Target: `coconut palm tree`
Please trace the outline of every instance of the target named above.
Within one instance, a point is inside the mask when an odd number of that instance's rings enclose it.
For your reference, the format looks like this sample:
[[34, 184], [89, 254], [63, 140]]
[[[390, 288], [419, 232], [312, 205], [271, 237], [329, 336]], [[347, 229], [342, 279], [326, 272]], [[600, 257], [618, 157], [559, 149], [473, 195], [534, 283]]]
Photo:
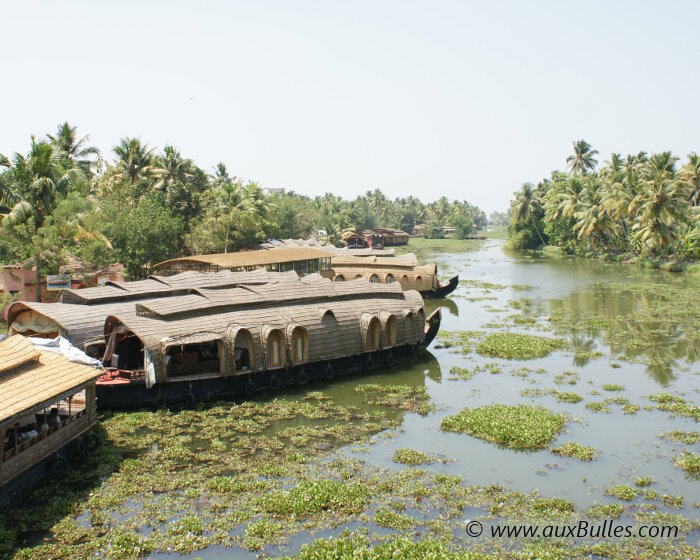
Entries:
[[156, 180], [153, 188], [162, 192], [167, 192], [170, 186], [175, 183], [185, 184], [193, 175], [193, 164], [192, 160], [182, 158], [180, 152], [172, 146], [166, 146], [162, 155], [155, 158], [151, 171], [151, 174]]
[[687, 221], [688, 206], [683, 194], [684, 190], [682, 181], [669, 176], [668, 157], [657, 158], [653, 171], [643, 183], [643, 192], [636, 197], [636, 205], [639, 209], [633, 229], [636, 233], [635, 238], [639, 240], [648, 248], [657, 248], [661, 251], [670, 246], [674, 253], [676, 260], [679, 261], [677, 246], [678, 235], [677, 224], [681, 224]]
[[546, 244], [536, 224], [536, 216], [543, 214], [543, 209], [541, 204], [534, 194], [534, 186], [530, 183], [525, 183], [517, 194], [511, 206], [515, 221], [521, 223], [530, 222], [537, 234], [542, 244]]
[[700, 158], [697, 153], [694, 152], [688, 155], [688, 161], [683, 167], [681, 171], [681, 175], [687, 186], [687, 195], [689, 203], [694, 207], [700, 205]]
[[598, 151], [592, 149], [591, 145], [584, 140], [580, 140], [573, 143], [574, 153], [565, 160], [569, 165], [571, 173], [576, 174], [585, 175], [589, 171], [594, 169], [597, 164], [595, 157], [598, 153]]
[[148, 177], [153, 169], [153, 149], [149, 150], [147, 144], [142, 144], [140, 139], [127, 137], [120, 139], [119, 145], [115, 146], [113, 150], [117, 157], [116, 165], [120, 177], [129, 181], [132, 185]]
[[76, 132], [78, 127], [71, 127], [67, 121], [57, 126], [56, 136], [48, 135], [48, 137], [61, 155], [67, 159], [72, 164], [80, 167], [87, 171], [91, 170], [92, 166], [96, 164], [100, 154], [99, 150], [95, 147], [86, 145], [89, 139], [88, 135], [78, 139]]
[[[70, 188], [86, 180], [84, 172], [77, 164], [66, 169], [65, 159], [52, 143], [41, 141], [37, 142], [34, 136], [28, 157], [15, 153], [12, 160], [0, 154], [0, 166], [6, 167], [9, 172], [9, 186], [4, 187], [0, 195], [0, 203], [4, 208], [2, 219], [2, 227], [13, 227], [33, 221], [34, 231], [38, 231], [56, 207], [59, 197], [65, 196]], [[36, 293], [37, 301], [41, 301], [41, 257], [38, 248], [35, 253], [36, 279]]]

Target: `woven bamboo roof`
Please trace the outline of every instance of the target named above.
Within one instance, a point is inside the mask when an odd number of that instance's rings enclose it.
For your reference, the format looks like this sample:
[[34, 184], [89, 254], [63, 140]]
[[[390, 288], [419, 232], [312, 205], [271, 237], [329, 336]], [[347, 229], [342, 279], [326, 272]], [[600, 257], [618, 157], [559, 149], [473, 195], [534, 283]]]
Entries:
[[261, 269], [247, 272], [234, 272], [226, 270], [215, 273], [188, 271], [168, 277], [154, 275], [144, 280], [128, 282], [107, 282], [104, 287], [98, 287], [74, 290], [62, 290], [62, 303], [81, 304], [85, 305], [142, 299], [148, 297], [158, 297], [185, 293], [192, 288], [205, 287], [232, 287], [241, 283], [264, 283], [270, 281], [268, 270]]
[[[0, 362], [2, 366], [0, 373], [0, 422], [11, 421], [24, 414], [51, 404], [97, 379], [104, 371], [89, 366], [71, 362], [61, 354], [52, 352], [39, 352], [25, 337], [14, 335], [0, 342]], [[12, 367], [7, 367], [6, 363], [13, 363]]]
[[39, 360], [40, 354], [29, 341], [20, 336], [12, 336], [0, 342], [0, 375], [5, 373], [17, 367], [31, 362], [35, 362]]
[[[323, 303], [335, 299], [353, 299], [369, 297], [398, 298], [402, 296], [403, 292], [399, 284], [374, 284], [362, 279], [341, 283], [335, 283], [317, 274], [311, 274], [301, 279], [292, 272], [278, 274], [277, 282], [258, 285], [247, 285], [229, 289], [197, 289], [186, 295], [155, 299], [136, 303], [136, 312], [137, 316], [156, 318], [193, 317], [198, 315], [227, 312], [239, 309], [278, 307], [294, 303]], [[120, 316], [121, 310], [109, 315]]]
[[196, 263], [207, 264], [224, 268], [230, 268], [250, 266], [262, 266], [286, 262], [327, 258], [329, 252], [315, 247], [285, 246], [266, 250], [243, 251], [239, 252], [204, 255], [190, 256], [167, 260], [157, 264], [155, 268], [162, 268], [182, 263]]

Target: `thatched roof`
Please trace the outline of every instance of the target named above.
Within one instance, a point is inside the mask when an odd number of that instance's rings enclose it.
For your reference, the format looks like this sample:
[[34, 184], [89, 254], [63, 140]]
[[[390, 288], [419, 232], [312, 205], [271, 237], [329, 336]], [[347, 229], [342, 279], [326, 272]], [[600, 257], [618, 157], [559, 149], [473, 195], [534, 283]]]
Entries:
[[161, 262], [155, 266], [160, 269], [179, 264], [197, 263], [211, 265], [221, 268], [233, 268], [249, 266], [265, 266], [285, 262], [320, 259], [329, 257], [328, 252], [316, 247], [285, 246], [266, 250], [260, 250], [182, 257]]
[[[88, 305], [79, 305], [75, 304], [26, 302], [21, 301], [11, 305], [8, 311], [8, 324], [11, 330], [15, 321], [22, 312], [31, 311], [52, 321], [61, 329], [62, 333], [73, 345], [82, 349], [86, 342], [102, 337], [105, 318], [111, 314], [134, 310], [134, 302], [125, 302]], [[17, 324], [15, 328], [19, 333], [21, 325]]]
[[61, 354], [52, 352], [40, 352], [24, 337], [15, 334], [0, 342], [0, 407], [0, 422], [12, 421], [27, 412], [47, 406], [91, 383], [104, 372], [93, 367], [71, 362]]
[[192, 288], [205, 287], [231, 287], [241, 283], [264, 283], [269, 281], [269, 273], [263, 269], [246, 272], [232, 272], [227, 270], [215, 273], [188, 271], [168, 277], [153, 275], [144, 280], [125, 282], [107, 282], [104, 287], [100, 287], [72, 290], [62, 290], [62, 303], [83, 304], [83, 305], [135, 300], [150, 297], [161, 297], [185, 293]]

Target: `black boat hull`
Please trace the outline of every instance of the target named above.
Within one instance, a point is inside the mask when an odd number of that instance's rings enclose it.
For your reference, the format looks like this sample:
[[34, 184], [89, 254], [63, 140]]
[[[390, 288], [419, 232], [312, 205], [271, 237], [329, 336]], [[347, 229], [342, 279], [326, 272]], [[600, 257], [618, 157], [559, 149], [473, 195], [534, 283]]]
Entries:
[[173, 380], [147, 388], [142, 380], [123, 383], [96, 383], [98, 409], [117, 409], [156, 406], [161, 407], [179, 404], [193, 405], [197, 402], [242, 395], [253, 396], [260, 391], [269, 390], [277, 390], [296, 384], [303, 385], [310, 382], [321, 380], [329, 380], [341, 375], [388, 366], [411, 359], [417, 351], [428, 346], [437, 334], [441, 320], [441, 313], [438, 308], [426, 319], [426, 330], [424, 343], [398, 346], [369, 353], [307, 364], [291, 368], [245, 373], [223, 377], [219, 376], [193, 380]]
[[459, 283], [459, 277], [458, 275], [451, 278], [447, 284], [438, 288], [434, 290], [426, 291], [420, 293], [426, 299], [436, 299], [445, 297], [454, 291], [457, 287]]

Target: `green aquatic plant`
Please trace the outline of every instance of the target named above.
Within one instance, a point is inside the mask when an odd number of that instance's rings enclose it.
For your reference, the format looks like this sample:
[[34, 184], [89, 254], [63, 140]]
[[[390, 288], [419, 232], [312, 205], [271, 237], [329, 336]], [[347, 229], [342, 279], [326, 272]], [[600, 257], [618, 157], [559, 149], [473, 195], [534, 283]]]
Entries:
[[507, 359], [532, 359], [547, 356], [553, 351], [567, 346], [565, 339], [541, 337], [533, 335], [514, 333], [490, 333], [478, 344], [476, 349], [479, 354]]
[[671, 431], [662, 433], [658, 436], [660, 437], [676, 443], [692, 444], [700, 442], [700, 432], [694, 431], [689, 431], [673, 430]]
[[651, 476], [646, 476], [648, 477], [638, 477], [635, 482], [635, 485], [639, 487], [646, 487], [650, 486], [655, 483], [655, 479]]
[[582, 401], [583, 397], [577, 393], [571, 392], [566, 392], [560, 391], [556, 389], [550, 389], [549, 393], [557, 399], [557, 401], [575, 404]]
[[320, 511], [325, 511], [357, 513], [363, 510], [369, 500], [371, 493], [369, 487], [361, 482], [346, 482], [334, 480], [322, 480], [302, 481], [292, 489], [268, 493], [260, 498], [260, 503], [263, 510], [269, 513], [284, 515], [293, 514], [297, 516], [310, 514]]
[[624, 505], [619, 503], [615, 503], [613, 504], [597, 504], [591, 507], [586, 513], [586, 517], [593, 519], [606, 519], [611, 518], [616, 519], [620, 517], [624, 511]]
[[573, 371], [568, 370], [554, 376], [554, 383], [558, 385], [576, 385], [579, 379], [579, 374]]
[[566, 423], [566, 416], [562, 414], [556, 414], [541, 406], [493, 404], [474, 408], [465, 408], [458, 414], [444, 418], [441, 422], [441, 430], [462, 433], [466, 433], [484, 440], [516, 449], [541, 449], [547, 447], [564, 428]]
[[426, 453], [412, 449], [400, 448], [395, 451], [393, 457], [394, 462], [412, 466], [432, 463], [434, 460], [432, 456]]
[[630, 501], [637, 497], [639, 492], [635, 489], [625, 484], [619, 484], [606, 488], [606, 494], [617, 498], [624, 501]]
[[398, 513], [390, 508], [380, 508], [375, 512], [374, 521], [378, 526], [401, 530], [409, 529], [416, 525], [416, 520], [404, 514]]
[[428, 402], [430, 398], [424, 386], [414, 387], [403, 385], [393, 385], [363, 384], [355, 387], [355, 391], [362, 394], [366, 402], [371, 405], [380, 405], [394, 407], [409, 411], [417, 412], [424, 415], [432, 411], [435, 408]]
[[611, 410], [607, 401], [602, 401], [598, 402], [592, 402], [586, 403], [585, 407], [593, 412], [609, 413]]
[[589, 462], [598, 456], [593, 447], [583, 445], [573, 442], [567, 442], [559, 446], [551, 449], [551, 452], [557, 455], [572, 457], [580, 460]]
[[674, 460], [675, 465], [681, 468], [694, 477], [700, 477], [700, 454], [694, 453], [695, 452], [684, 451], [683, 453], [675, 457]]
[[610, 392], [618, 392], [626, 390], [624, 389], [626, 388], [622, 385], [618, 384], [606, 384], [602, 385], [603, 390]]
[[662, 502], [667, 506], [677, 509], [682, 509], [684, 506], [684, 497], [680, 496], [672, 496], [667, 494], [663, 494], [661, 498]]

